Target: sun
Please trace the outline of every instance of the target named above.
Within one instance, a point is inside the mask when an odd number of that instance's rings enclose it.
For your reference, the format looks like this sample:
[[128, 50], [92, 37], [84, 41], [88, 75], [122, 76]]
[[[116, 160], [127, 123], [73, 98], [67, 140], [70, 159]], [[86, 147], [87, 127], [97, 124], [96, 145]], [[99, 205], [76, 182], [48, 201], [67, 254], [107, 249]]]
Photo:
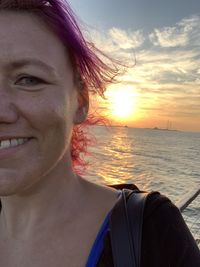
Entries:
[[110, 104], [109, 107], [110, 112], [112, 116], [113, 117], [117, 119], [126, 120], [127, 118], [127, 120], [134, 116], [136, 112], [137, 96], [133, 87], [127, 87], [123, 86], [125, 87], [119, 87], [110, 89], [107, 94], [108, 100]]
[[111, 108], [113, 115], [118, 116], [116, 117], [127, 118], [132, 112], [132, 110], [134, 106], [133, 100], [128, 93], [127, 95], [125, 91], [124, 93], [124, 90], [119, 90], [113, 97], [113, 101], [111, 107]]

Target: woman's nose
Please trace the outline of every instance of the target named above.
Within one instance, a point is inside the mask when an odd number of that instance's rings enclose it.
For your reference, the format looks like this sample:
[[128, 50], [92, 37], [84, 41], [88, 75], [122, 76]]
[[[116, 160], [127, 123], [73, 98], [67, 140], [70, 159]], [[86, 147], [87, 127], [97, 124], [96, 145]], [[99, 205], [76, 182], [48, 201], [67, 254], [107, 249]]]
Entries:
[[18, 115], [16, 106], [13, 97], [5, 93], [0, 89], [0, 124], [3, 123], [14, 123], [18, 119]]

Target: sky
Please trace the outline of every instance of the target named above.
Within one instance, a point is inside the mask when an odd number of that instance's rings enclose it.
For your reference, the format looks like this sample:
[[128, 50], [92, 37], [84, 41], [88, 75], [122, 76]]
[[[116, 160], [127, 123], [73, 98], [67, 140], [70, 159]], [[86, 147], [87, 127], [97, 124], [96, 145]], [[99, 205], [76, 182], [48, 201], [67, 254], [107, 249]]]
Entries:
[[113, 57], [125, 63], [129, 66], [119, 79], [119, 83], [108, 87], [106, 94], [107, 99], [103, 101], [97, 100], [101, 112], [110, 119], [113, 125], [126, 125], [134, 127], [152, 128], [156, 127], [187, 131], [196, 131], [200, 132], [200, 0], [125, 0], [121, 1], [117, 0], [70, 0], [71, 5], [81, 20], [83, 28], [87, 30], [86, 36], [99, 48]]

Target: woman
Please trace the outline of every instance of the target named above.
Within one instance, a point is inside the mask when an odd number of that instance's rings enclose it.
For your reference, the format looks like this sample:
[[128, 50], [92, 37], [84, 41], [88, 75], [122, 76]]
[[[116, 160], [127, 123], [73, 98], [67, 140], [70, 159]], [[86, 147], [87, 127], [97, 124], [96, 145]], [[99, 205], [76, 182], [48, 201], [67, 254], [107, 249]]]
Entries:
[[[90, 44], [85, 41], [78, 27], [73, 14], [68, 4], [64, 2], [53, 0], [48, 2], [40, 0], [25, 1], [3, 0], [0, 4], [0, 139], [1, 143], [0, 152], [0, 196], [1, 202], [0, 225], [0, 266], [7, 267], [46, 267], [113, 266], [113, 261], [108, 228], [107, 229], [109, 214], [120, 196], [120, 191], [110, 187], [100, 186], [87, 181], [75, 173], [80, 169], [82, 161], [80, 155], [84, 151], [87, 140], [84, 136], [80, 126], [85, 123], [89, 105], [88, 92], [103, 94], [106, 84], [111, 82], [116, 73], [115, 69], [107, 66], [98, 58]], [[178, 210], [167, 198], [158, 194], [152, 194], [147, 203], [145, 210], [145, 215], [141, 266], [179, 266], [196, 267], [200, 260], [199, 251]], [[98, 233], [102, 225], [106, 226], [103, 237], [97, 241]], [[106, 242], [102, 248], [97, 249], [96, 242]]]

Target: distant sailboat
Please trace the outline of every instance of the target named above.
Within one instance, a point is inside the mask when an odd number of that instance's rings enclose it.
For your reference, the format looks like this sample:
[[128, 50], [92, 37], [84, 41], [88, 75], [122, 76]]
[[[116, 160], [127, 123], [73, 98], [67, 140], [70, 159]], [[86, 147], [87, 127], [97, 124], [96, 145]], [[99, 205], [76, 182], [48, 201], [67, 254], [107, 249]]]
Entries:
[[167, 123], [166, 131], [167, 130], [172, 130], [172, 122], [168, 120]]
[[164, 128], [154, 127], [153, 130], [169, 131], [178, 131], [172, 128], [172, 122], [168, 120], [166, 126], [166, 128]]

